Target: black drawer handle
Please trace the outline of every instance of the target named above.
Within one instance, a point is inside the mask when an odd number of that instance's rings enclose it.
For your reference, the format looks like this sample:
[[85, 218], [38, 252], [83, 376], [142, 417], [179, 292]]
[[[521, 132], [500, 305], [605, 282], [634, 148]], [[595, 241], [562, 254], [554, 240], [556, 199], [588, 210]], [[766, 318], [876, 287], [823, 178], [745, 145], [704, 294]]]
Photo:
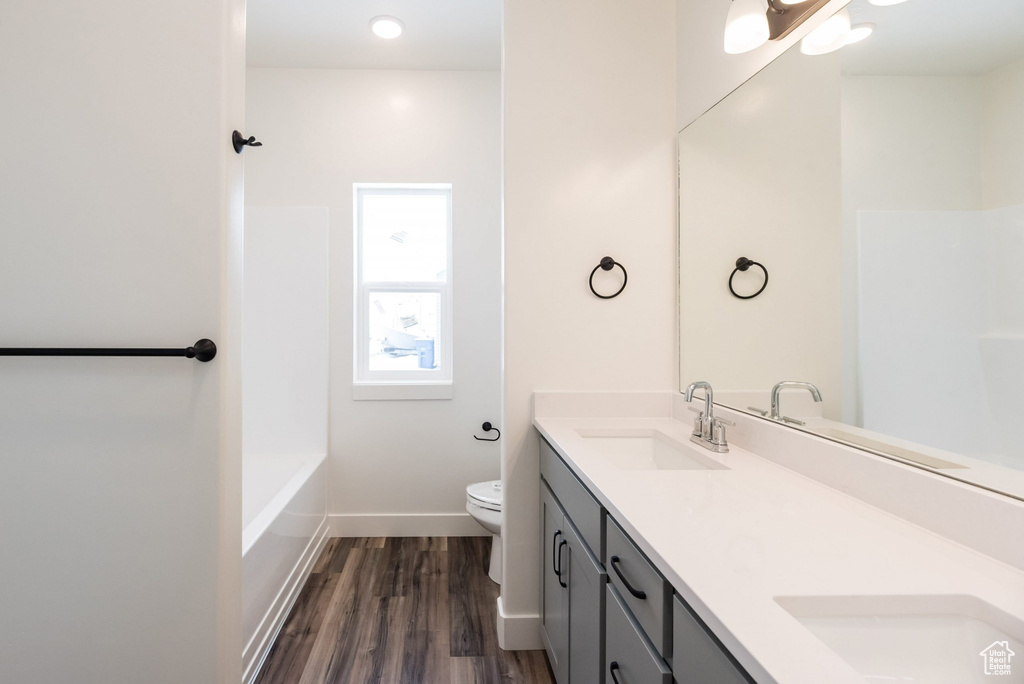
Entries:
[[620, 684], [618, 679], [616, 675], [616, 671], [620, 669], [619, 665], [616, 661], [612, 661], [610, 665], [609, 669], [612, 679], [615, 684]]
[[631, 586], [617, 566], [620, 561], [619, 556], [612, 556], [610, 562], [613, 569], [623, 584], [633, 597], [642, 600], [644, 600], [648, 597], [644, 591], [635, 589]]
[[555, 573], [556, 577], [560, 577], [561, 573], [560, 568], [557, 566], [561, 563], [556, 564], [556, 557], [557, 559], [556, 550], [556, 544], [558, 537], [563, 533], [559, 530], [553, 535], [552, 546], [552, 560], [553, 572]]
[[567, 546], [567, 541], [564, 539], [559, 543], [557, 551], [559, 571], [558, 575], [558, 579], [559, 583], [562, 588], [567, 588], [568, 585], [562, 581], [561, 576], [561, 557], [562, 547]]

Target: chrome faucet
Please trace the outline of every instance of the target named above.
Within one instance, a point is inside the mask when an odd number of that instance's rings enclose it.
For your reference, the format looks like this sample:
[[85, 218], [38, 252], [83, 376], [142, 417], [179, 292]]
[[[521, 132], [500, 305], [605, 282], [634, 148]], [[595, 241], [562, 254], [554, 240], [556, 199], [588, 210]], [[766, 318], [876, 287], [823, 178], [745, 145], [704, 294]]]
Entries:
[[807, 389], [811, 394], [814, 401], [820, 403], [822, 399], [820, 392], [816, 386], [810, 382], [792, 381], [782, 381], [773, 386], [770, 396], [770, 410], [769, 417], [777, 421], [794, 423], [800, 425], [805, 424], [801, 421], [781, 415], [780, 403], [781, 395], [780, 397], [781, 390], [788, 388], [800, 388]]
[[718, 418], [713, 415], [713, 391], [711, 385], [703, 380], [691, 384], [686, 388], [684, 397], [687, 402], [692, 401], [694, 390], [699, 389], [704, 389], [704, 410], [700, 411], [691, 407], [689, 409], [699, 413], [694, 423], [691, 440], [705, 448], [718, 453], [725, 453], [729, 451], [726, 439], [725, 425], [734, 426], [733, 422]]

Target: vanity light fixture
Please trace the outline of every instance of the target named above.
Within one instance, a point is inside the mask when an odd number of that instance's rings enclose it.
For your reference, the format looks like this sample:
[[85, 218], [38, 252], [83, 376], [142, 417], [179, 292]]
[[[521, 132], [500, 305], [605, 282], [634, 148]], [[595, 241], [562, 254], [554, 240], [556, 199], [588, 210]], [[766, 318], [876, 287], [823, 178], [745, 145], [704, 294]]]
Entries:
[[860, 23], [852, 26], [847, 36], [845, 45], [848, 45], [862, 41], [872, 34], [876, 25], [873, 23]]
[[383, 39], [392, 39], [398, 37], [403, 32], [403, 24], [396, 18], [382, 15], [373, 18], [370, 22], [370, 27], [374, 34]]
[[765, 0], [732, 0], [727, 18], [724, 37], [724, 49], [727, 54], [738, 54], [747, 52], [756, 48], [765, 43], [769, 38], [769, 26], [765, 11]]
[[747, 52], [761, 46], [769, 40], [780, 40], [790, 33], [830, 0], [732, 0], [725, 27], [724, 46], [726, 53], [737, 54]]
[[871, 35], [875, 28], [875, 23], [863, 23], [850, 26], [850, 19], [848, 11], [843, 9], [801, 40], [801, 52], [806, 55], [820, 55], [829, 53], [848, 45], [862, 41]]
[[847, 39], [851, 31], [851, 24], [849, 14], [845, 9], [838, 12], [823, 23], [802, 39], [800, 49], [804, 55], [822, 55], [839, 49], [847, 44]]

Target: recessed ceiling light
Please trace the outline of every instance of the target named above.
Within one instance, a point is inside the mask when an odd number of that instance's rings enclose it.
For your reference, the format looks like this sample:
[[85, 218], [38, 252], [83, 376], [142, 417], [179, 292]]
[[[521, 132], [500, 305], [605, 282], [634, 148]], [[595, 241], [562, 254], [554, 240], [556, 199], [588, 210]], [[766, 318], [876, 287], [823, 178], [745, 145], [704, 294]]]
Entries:
[[374, 34], [383, 39], [392, 39], [398, 37], [403, 32], [403, 25], [398, 19], [388, 16], [377, 16], [371, 20], [370, 27]]
[[904, 0], [868, 0], [870, 4], [877, 6], [888, 6], [898, 4], [906, 1]]
[[862, 41], [872, 34], [875, 28], [875, 24], [871, 23], [860, 23], [852, 26], [846, 37], [846, 41], [845, 44], [848, 45]]

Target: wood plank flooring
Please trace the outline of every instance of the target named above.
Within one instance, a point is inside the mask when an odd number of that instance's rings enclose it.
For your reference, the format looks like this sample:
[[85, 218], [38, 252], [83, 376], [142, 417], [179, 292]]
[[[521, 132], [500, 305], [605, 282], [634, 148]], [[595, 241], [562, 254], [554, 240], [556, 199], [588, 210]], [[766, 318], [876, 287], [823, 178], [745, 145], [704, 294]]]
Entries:
[[255, 681], [259, 684], [508, 684], [515, 683], [554, 684], [544, 651], [503, 651], [497, 646], [496, 601], [500, 588], [486, 577], [490, 546], [489, 537], [442, 537], [438, 538], [334, 538], [329, 541], [311, 573]]

